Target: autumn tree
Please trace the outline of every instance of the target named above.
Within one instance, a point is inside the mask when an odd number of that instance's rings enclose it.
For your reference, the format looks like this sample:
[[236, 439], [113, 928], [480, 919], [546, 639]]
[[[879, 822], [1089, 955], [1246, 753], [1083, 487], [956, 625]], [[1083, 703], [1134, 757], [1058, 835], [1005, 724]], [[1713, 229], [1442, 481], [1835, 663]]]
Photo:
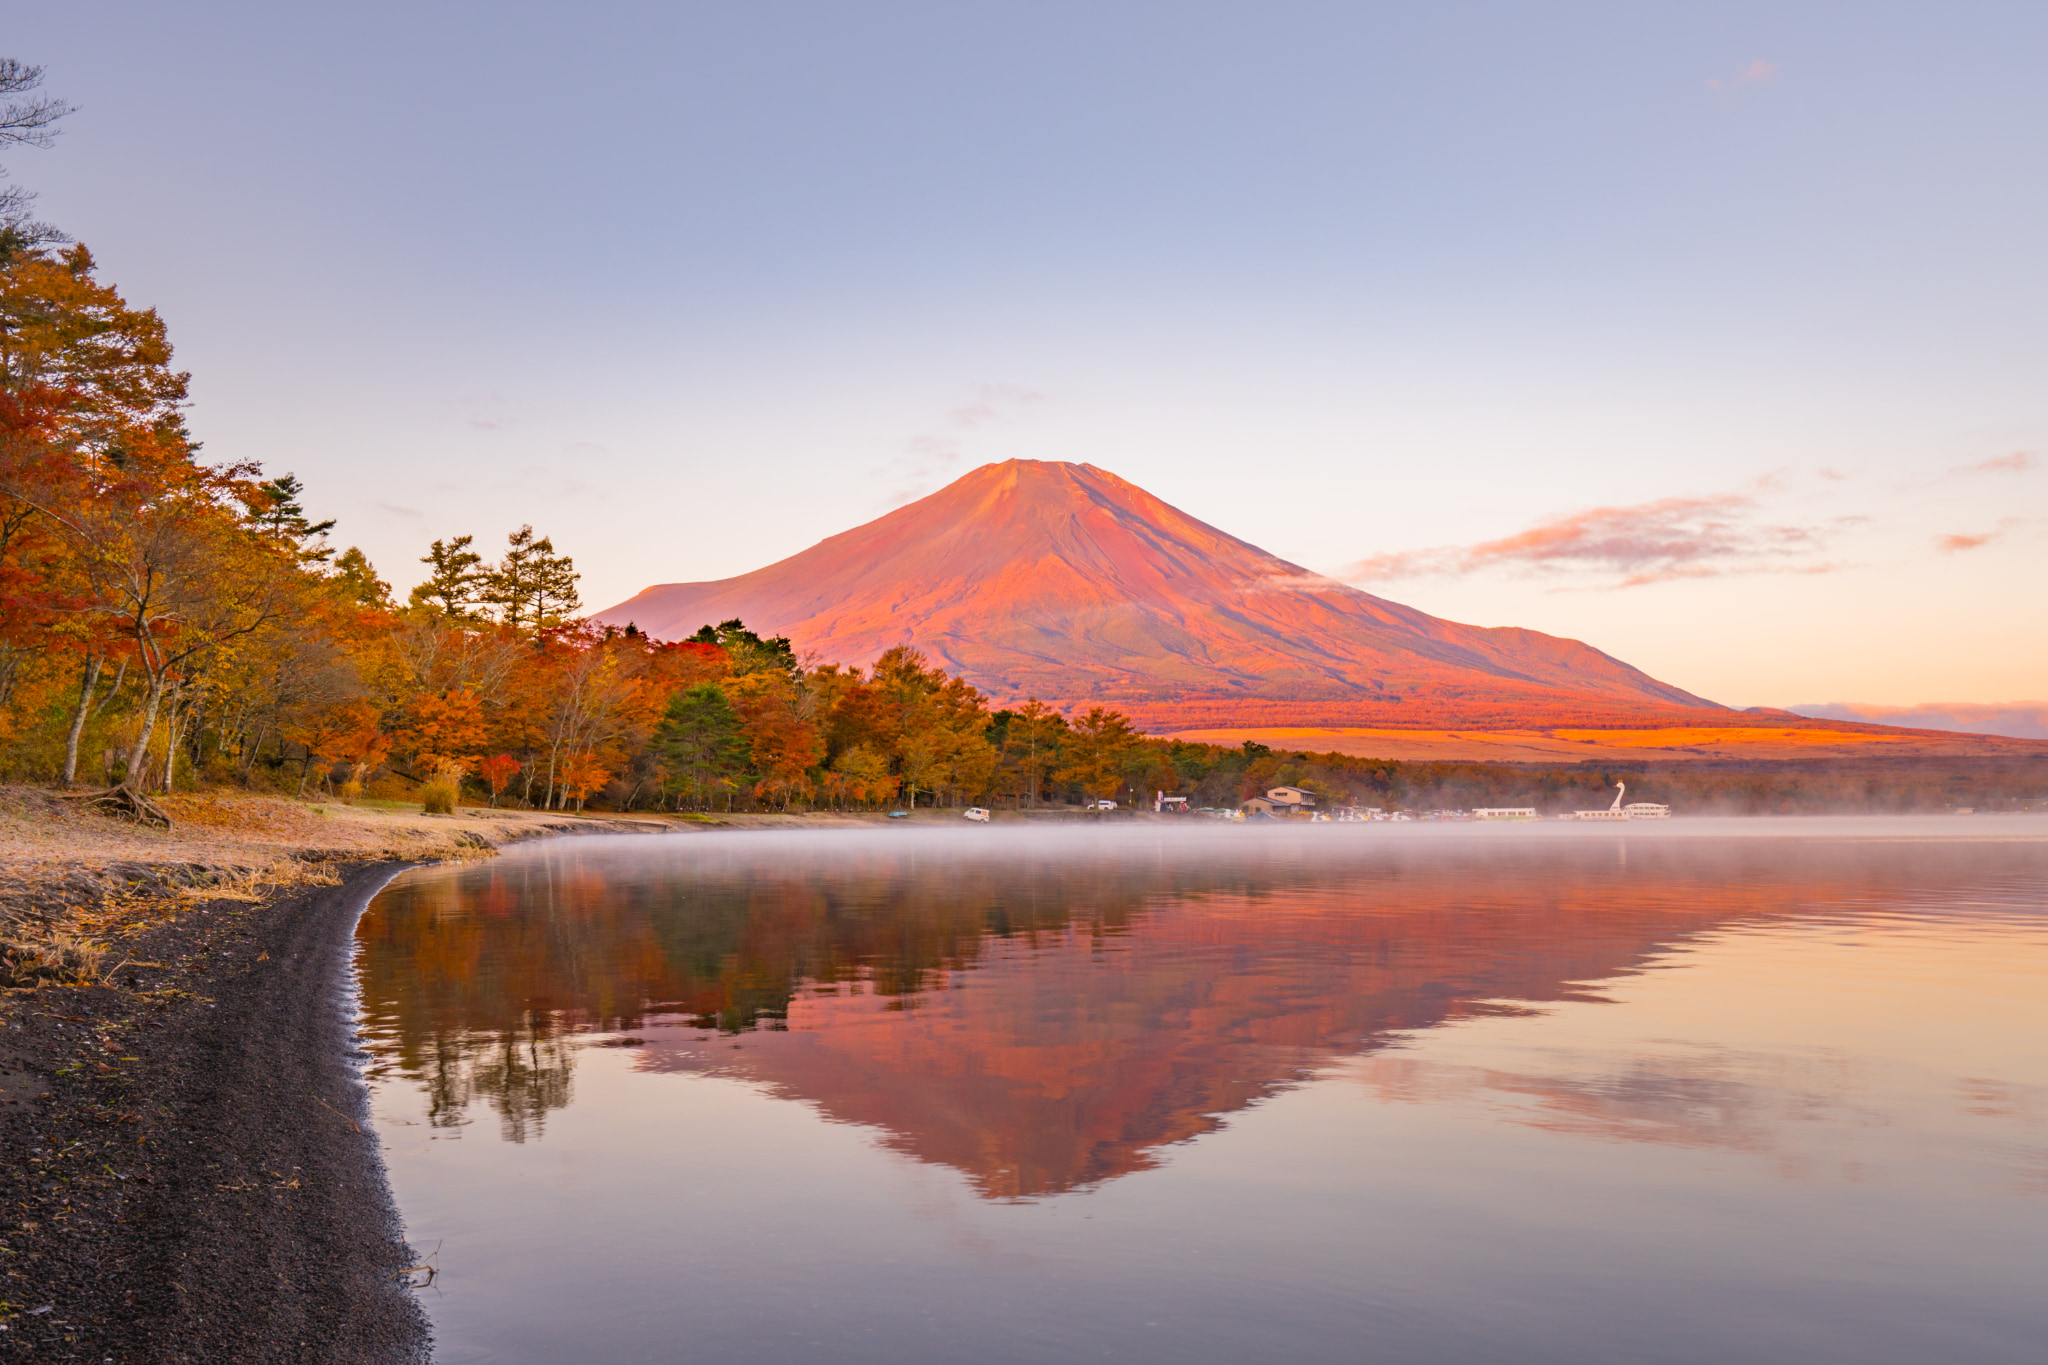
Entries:
[[798, 687], [790, 678], [778, 672], [762, 671], [736, 679], [726, 688], [739, 719], [741, 734], [748, 747], [749, 765], [755, 777], [754, 794], [776, 800], [784, 807], [810, 793], [809, 771], [825, 756], [822, 737], [806, 715]]
[[482, 759], [477, 766], [478, 775], [487, 786], [490, 796], [490, 804], [494, 809], [503, 792], [523, 766], [518, 759], [508, 754], [499, 754]]
[[824, 780], [825, 791], [842, 804], [850, 800], [867, 804], [894, 796], [902, 781], [891, 772], [888, 757], [860, 743], [844, 750], [833, 760]]
[[1065, 748], [1063, 767], [1055, 774], [1056, 780], [1076, 784], [1088, 797], [1111, 798], [1125, 785], [1124, 766], [1130, 754], [1142, 744], [1143, 738], [1121, 713], [1094, 706], [1087, 713], [1071, 722]]
[[1019, 803], [1037, 806], [1043, 785], [1059, 762], [1061, 740], [1067, 730], [1066, 720], [1056, 710], [1033, 697], [1016, 709], [997, 713], [999, 767]]
[[730, 619], [716, 626], [706, 625], [687, 639], [689, 643], [713, 646], [723, 651], [729, 659], [732, 673], [737, 676], [758, 672], [775, 672], [794, 675], [800, 664], [788, 637], [763, 638], [738, 619]]
[[887, 731], [894, 733], [893, 760], [911, 804], [922, 790], [938, 800], [953, 800], [985, 790], [994, 774], [997, 756], [986, 735], [989, 719], [986, 702], [978, 690], [930, 665], [922, 653], [904, 645], [883, 652], [870, 671], [870, 686], [878, 698]]
[[365, 698], [357, 696], [338, 699], [299, 711], [282, 725], [283, 738], [302, 749], [301, 770], [296, 795], [303, 795], [310, 772], [315, 765], [336, 762], [377, 745], [380, 717], [376, 708]]
[[396, 735], [395, 749], [408, 756], [415, 776], [424, 779], [449, 771], [467, 772], [487, 742], [487, 728], [481, 700], [466, 689], [452, 688], [440, 693], [426, 693], [414, 698]]

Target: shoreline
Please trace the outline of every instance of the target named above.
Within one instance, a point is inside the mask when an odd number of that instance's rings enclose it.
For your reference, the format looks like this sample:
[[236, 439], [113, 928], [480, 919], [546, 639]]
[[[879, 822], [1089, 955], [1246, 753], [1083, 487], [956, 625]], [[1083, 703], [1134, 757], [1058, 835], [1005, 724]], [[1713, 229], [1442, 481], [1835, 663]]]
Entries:
[[403, 1282], [414, 1260], [402, 1237], [359, 1069], [351, 968], [355, 926], [372, 895], [406, 867], [494, 855], [504, 845], [563, 835], [655, 832], [653, 822], [468, 809], [451, 818], [392, 811], [323, 811], [264, 798], [188, 799], [202, 818], [209, 802], [227, 819], [195, 819], [168, 834], [72, 813], [30, 788], [0, 792], [0, 937], [25, 947], [65, 939], [103, 945], [89, 981], [9, 985], [0, 1002], [0, 1360], [188, 1363], [309, 1361], [385, 1365], [429, 1359], [428, 1321]]
[[0, 1149], [15, 1155], [0, 1172], [0, 1243], [6, 1246], [0, 1359], [180, 1362], [395, 1362], [427, 1359], [427, 1320], [400, 1280], [413, 1261], [401, 1237], [376, 1138], [367, 1126], [367, 1093], [353, 1060], [356, 1022], [347, 983], [354, 927], [369, 898], [409, 863], [376, 861], [348, 868], [334, 885], [295, 889], [262, 900], [210, 899], [139, 937], [118, 985], [50, 986], [13, 998], [0, 1048], [11, 1086], [0, 1108]]

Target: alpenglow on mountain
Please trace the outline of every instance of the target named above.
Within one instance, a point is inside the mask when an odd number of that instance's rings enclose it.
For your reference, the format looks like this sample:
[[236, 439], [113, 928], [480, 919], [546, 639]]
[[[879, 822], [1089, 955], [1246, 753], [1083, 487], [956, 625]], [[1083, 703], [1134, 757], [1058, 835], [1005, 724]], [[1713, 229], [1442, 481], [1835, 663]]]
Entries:
[[937, 492], [763, 569], [721, 581], [654, 585], [595, 618], [671, 640], [732, 617], [827, 660], [864, 664], [892, 645], [911, 644], [1003, 705], [1034, 696], [1059, 706], [1114, 705], [1151, 729], [1225, 725], [1499, 726], [1693, 721], [1729, 712], [1577, 641], [1516, 628], [1483, 628], [1449, 622], [1317, 575], [1197, 520], [1115, 475], [1087, 464], [1014, 460], [977, 469]]

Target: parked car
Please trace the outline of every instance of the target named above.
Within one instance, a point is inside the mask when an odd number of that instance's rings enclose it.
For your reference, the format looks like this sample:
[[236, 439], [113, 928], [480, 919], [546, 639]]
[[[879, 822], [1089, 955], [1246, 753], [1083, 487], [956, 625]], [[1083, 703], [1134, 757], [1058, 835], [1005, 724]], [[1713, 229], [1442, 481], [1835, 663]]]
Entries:
[[894, 820], [905, 820], [909, 818], [909, 812], [900, 810], [887, 812], [887, 818]]
[[1115, 800], [1103, 798], [1094, 801], [1084, 808], [1091, 810], [1104, 811], [1112, 811], [1118, 809], [1118, 804]]
[[991, 820], [991, 812], [985, 808], [974, 807], [966, 809], [963, 813], [966, 819], [973, 822], [986, 823]]

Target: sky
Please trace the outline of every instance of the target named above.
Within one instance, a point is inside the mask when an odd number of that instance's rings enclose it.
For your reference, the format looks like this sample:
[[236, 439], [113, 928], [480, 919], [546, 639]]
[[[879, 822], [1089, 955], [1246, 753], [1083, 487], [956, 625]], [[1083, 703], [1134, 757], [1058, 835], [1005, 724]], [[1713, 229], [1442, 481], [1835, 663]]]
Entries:
[[1263, 549], [1444, 617], [1577, 637], [1696, 693], [1733, 705], [1996, 706], [2048, 691], [2048, 82], [2048, 6], [2017, 3], [1063, 3], [676, 3], [6, 3], [2, 54], [46, 66], [49, 90], [78, 105], [55, 148], [12, 150], [5, 164], [132, 300], [160, 308], [193, 382], [192, 426], [210, 456], [290, 472], [402, 591], [431, 539], [470, 532], [486, 547], [528, 522], [576, 559], [591, 610], [655, 583], [728, 577], [771, 563], [996, 459], [1090, 461]]

